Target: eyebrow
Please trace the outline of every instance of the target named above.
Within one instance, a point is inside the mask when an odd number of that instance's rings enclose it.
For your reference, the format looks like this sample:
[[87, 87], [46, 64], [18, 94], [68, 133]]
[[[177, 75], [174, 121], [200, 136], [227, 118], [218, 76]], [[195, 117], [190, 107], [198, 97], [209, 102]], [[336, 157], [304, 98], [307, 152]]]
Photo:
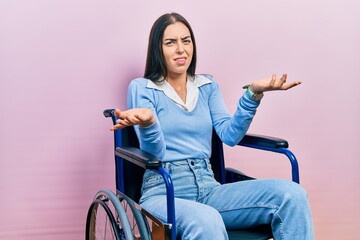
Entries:
[[[170, 38], [172, 37], [164, 39], [164, 41], [171, 40], [172, 41], [178, 39], [176, 38]], [[186, 36], [182, 38], [181, 39], [181, 40], [185, 40], [189, 38], [191, 38], [191, 36]]]

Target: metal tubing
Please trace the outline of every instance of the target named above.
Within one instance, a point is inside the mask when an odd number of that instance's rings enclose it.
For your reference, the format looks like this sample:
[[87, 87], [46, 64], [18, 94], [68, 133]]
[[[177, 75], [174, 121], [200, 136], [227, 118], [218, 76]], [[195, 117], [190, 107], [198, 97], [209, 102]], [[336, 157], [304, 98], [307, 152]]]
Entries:
[[262, 146], [254, 145], [253, 144], [239, 143], [238, 145], [242, 146], [247, 147], [268, 151], [279, 153], [286, 155], [290, 161], [292, 170], [292, 181], [297, 182], [295, 183], [300, 183], [299, 174], [299, 169], [297, 160], [294, 154], [289, 150], [285, 148], [274, 148]]
[[[122, 177], [123, 175], [123, 159], [119, 157], [115, 154], [115, 160], [116, 164], [115, 165], [117, 169], [116, 170], [116, 189], [122, 192], [124, 192], [124, 181]], [[122, 146], [122, 131], [120, 130], [114, 130], [114, 141], [115, 149], [118, 147]], [[114, 126], [117, 123], [115, 122], [119, 119], [115, 116], [115, 110], [113, 109], [109, 109], [109, 112]]]
[[167, 213], [168, 223], [172, 224], [171, 230], [172, 232], [172, 239], [175, 240], [176, 238], [176, 228], [175, 209], [174, 189], [171, 177], [167, 171], [162, 167], [161, 166], [158, 170], [164, 179], [164, 180], [166, 186], [167, 194]]

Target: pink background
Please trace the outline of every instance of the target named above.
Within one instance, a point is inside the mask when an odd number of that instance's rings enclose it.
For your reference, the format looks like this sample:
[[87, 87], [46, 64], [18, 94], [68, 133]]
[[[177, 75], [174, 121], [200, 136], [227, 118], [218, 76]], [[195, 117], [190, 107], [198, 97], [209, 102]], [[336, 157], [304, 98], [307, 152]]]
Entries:
[[[95, 193], [101, 188], [114, 189], [114, 169], [110, 121], [102, 116], [103, 109], [111, 107], [124, 107], [126, 90], [129, 81], [143, 73], [149, 29], [155, 19], [165, 12], [176, 11], [184, 15], [193, 26], [198, 46], [198, 73], [211, 73], [219, 82], [230, 111], [234, 111], [236, 102], [243, 91], [240, 87], [256, 79], [286, 72], [289, 80], [303, 80], [302, 85], [288, 92], [266, 93], [250, 132], [279, 136], [289, 140], [291, 148], [299, 158], [302, 184], [308, 192], [314, 219], [317, 239], [359, 239], [355, 235], [360, 226], [360, 127], [360, 91], [360, 3], [356, 0], [333, 1], [325, 0], [222, 1], [188, 0], [181, 1], [159, 0], [148, 1], [80, 0], [1, 0], [0, 5], [0, 235], [0, 239], [83, 239], [87, 209]], [[273, 154], [265, 154], [247, 150], [226, 148], [227, 163], [257, 177], [289, 177], [289, 162]]]

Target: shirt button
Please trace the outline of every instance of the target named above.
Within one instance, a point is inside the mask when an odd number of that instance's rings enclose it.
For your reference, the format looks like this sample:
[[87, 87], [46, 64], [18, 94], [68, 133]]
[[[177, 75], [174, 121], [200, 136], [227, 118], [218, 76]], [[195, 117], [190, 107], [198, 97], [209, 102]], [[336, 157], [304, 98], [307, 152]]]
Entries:
[[191, 161], [191, 165], [194, 166], [195, 164], [195, 162], [193, 161]]

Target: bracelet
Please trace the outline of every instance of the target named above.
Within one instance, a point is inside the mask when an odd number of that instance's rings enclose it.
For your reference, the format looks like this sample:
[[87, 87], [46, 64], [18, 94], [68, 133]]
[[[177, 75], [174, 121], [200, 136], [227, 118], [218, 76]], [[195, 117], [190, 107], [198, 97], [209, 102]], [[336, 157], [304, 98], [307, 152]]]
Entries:
[[255, 93], [251, 90], [250, 85], [251, 84], [246, 84], [248, 85], [243, 86], [243, 89], [246, 89], [246, 93], [247, 93], [251, 100], [258, 101], [260, 101], [264, 95], [263, 93]]

